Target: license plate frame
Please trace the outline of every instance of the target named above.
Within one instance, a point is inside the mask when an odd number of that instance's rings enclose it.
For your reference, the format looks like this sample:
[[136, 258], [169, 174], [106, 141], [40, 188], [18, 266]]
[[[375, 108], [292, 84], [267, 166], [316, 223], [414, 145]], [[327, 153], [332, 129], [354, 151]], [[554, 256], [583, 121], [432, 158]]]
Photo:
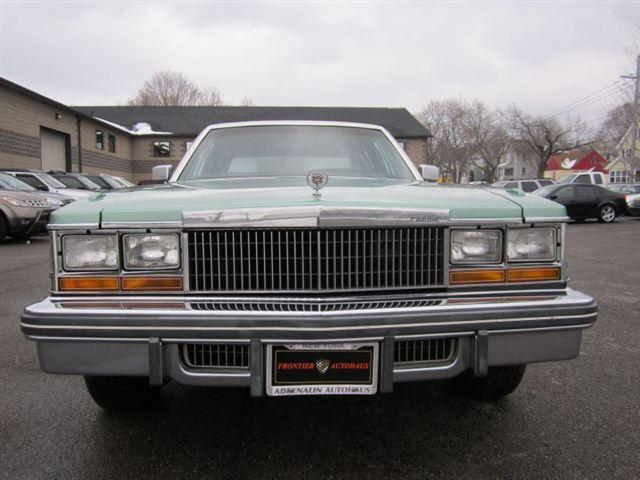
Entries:
[[[380, 351], [379, 342], [339, 342], [293, 343], [282, 342], [282, 343], [266, 345], [265, 359], [266, 367], [265, 383], [267, 396], [332, 395], [373, 395], [377, 393]], [[299, 360], [294, 366], [304, 362], [300, 369], [284, 370], [282, 363], [275, 364], [286, 357]], [[368, 368], [364, 369], [363, 364], [368, 361]], [[296, 380], [296, 372], [303, 375]], [[323, 378], [327, 373], [331, 374], [324, 381]], [[352, 361], [345, 362], [350, 356]], [[366, 372], [367, 378], [363, 378]]]

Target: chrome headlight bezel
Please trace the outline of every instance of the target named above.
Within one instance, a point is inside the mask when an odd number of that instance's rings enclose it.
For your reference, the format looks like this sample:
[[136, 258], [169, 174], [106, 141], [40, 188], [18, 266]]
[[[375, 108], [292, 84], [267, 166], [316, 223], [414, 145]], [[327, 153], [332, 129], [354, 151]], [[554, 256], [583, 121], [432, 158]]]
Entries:
[[[559, 259], [557, 250], [558, 240], [558, 233], [556, 228], [552, 227], [534, 227], [532, 228], [524, 228], [510, 229], [507, 244], [507, 262], [512, 263], [553, 262]], [[540, 250], [548, 254], [535, 257], [528, 257], [524, 258], [520, 255], [515, 254], [516, 244], [523, 241], [522, 237], [529, 238], [536, 236], [541, 237], [545, 235], [550, 235], [546, 240], [548, 242], [545, 250]], [[545, 239], [542, 237], [540, 242], [533, 242], [540, 244], [544, 243]]]
[[[62, 253], [62, 266], [64, 271], [74, 272], [81, 271], [93, 272], [94, 271], [114, 271], [118, 270], [120, 262], [117, 236], [108, 234], [102, 235], [72, 234], [62, 235], [61, 241]], [[85, 263], [81, 265], [75, 265], [69, 261], [72, 254], [75, 253], [74, 248], [83, 252], [91, 251], [91, 244], [95, 244], [100, 245], [100, 241], [105, 248], [98, 248], [92, 247], [94, 252], [105, 252], [105, 260], [104, 265], [93, 265]], [[79, 248], [77, 245], [71, 245], [70, 242], [85, 243], [84, 247]]]
[[[503, 251], [503, 232], [499, 229], [452, 229], [450, 237], [450, 243], [449, 260], [452, 265], [497, 265], [502, 263]], [[467, 242], [469, 244], [482, 240], [482, 236], [486, 238], [482, 241], [494, 242], [494, 250], [491, 255], [484, 258], [479, 258], [479, 256], [470, 256], [466, 258], [461, 258], [459, 253], [455, 253], [457, 245], [461, 245], [462, 250]]]
[[[178, 233], [133, 233], [122, 235], [123, 265], [124, 270], [131, 271], [166, 270], [178, 270], [181, 266], [181, 260], [180, 237]], [[170, 263], [166, 263], [167, 251], [164, 252], [163, 258], [153, 259], [149, 259], [146, 264], [143, 259], [136, 262], [132, 257], [135, 253], [133, 250], [137, 248], [144, 249], [145, 242], [150, 243], [156, 243], [155, 249], [158, 242], [163, 240], [169, 245], [168, 248], [175, 260]]]

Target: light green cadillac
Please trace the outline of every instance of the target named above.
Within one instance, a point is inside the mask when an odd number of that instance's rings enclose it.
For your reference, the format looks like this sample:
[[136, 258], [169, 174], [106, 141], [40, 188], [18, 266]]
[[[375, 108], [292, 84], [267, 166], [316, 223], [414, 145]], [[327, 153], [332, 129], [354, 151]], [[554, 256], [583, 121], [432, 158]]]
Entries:
[[435, 184], [438, 169], [423, 165], [421, 174], [386, 130], [378, 126], [348, 123], [291, 121], [224, 124], [205, 128], [172, 174], [169, 167], [156, 167], [154, 173], [168, 180], [166, 184], [141, 189], [99, 194], [56, 211], [51, 218], [52, 285], [49, 297], [24, 309], [21, 330], [37, 344], [42, 370], [50, 373], [83, 375], [92, 398], [105, 409], [139, 409], [155, 399], [166, 381], [212, 386], [247, 386], [253, 396], [391, 393], [395, 382], [450, 378], [467, 393], [490, 400], [506, 396], [518, 386], [528, 363], [571, 359], [579, 354], [582, 331], [597, 319], [595, 299], [567, 287], [565, 231], [567, 216], [562, 205], [517, 191]]

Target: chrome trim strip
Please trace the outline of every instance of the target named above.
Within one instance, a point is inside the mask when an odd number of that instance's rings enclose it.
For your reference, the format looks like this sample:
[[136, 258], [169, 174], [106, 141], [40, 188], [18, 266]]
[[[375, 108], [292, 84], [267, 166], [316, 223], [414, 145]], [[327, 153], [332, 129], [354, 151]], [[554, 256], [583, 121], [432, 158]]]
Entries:
[[199, 228], [206, 227], [210, 228], [303, 227], [349, 227], [372, 226], [411, 226], [446, 225], [450, 218], [450, 209], [417, 209], [331, 206], [301, 206], [294, 207], [249, 208], [222, 210], [209, 210], [187, 211], [183, 213], [183, 227], [188, 228]]
[[47, 226], [48, 230], [71, 230], [75, 229], [78, 230], [95, 229], [99, 228], [99, 223], [86, 223], [64, 224], [60, 224], [48, 224]]
[[155, 221], [151, 222], [101, 222], [100, 227], [106, 229], [131, 228], [181, 228], [183, 224], [181, 221]]
[[[472, 325], [474, 321], [464, 320], [465, 321], [432, 322], [401, 324], [391, 324], [385, 323], [374, 325], [354, 325], [335, 327], [262, 327], [258, 326], [246, 327], [237, 327], [219, 326], [211, 327], [203, 326], [199, 327], [183, 326], [176, 327], [172, 326], [131, 326], [127, 325], [113, 326], [88, 326], [66, 325], [37, 325], [21, 322], [23, 328], [39, 329], [88, 330], [102, 331], [125, 330], [156, 330], [181, 331], [289, 331], [312, 332], [327, 332], [353, 330], [367, 330], [389, 328], [397, 329], [436, 326]], [[587, 314], [532, 317], [519, 317], [500, 319], [490, 319], [491, 322], [500, 323], [547, 320], [578, 319], [597, 317], [597, 312]]]
[[524, 220], [525, 223], [568, 223], [571, 217], [525, 217]]

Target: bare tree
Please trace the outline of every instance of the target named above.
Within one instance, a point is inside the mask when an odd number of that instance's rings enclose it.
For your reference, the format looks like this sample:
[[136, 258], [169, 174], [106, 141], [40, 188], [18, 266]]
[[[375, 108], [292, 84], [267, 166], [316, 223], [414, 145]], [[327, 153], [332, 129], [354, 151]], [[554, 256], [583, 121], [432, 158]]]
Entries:
[[504, 160], [510, 148], [511, 140], [504, 118], [495, 111], [491, 111], [487, 105], [479, 101], [475, 101], [469, 106], [466, 118], [465, 130], [471, 144], [472, 156], [471, 161], [475, 167], [481, 170], [485, 181], [492, 183], [496, 180], [498, 167]]
[[626, 102], [615, 107], [608, 111], [598, 131], [597, 135], [598, 139], [611, 146], [615, 146], [622, 138], [632, 124], [633, 120], [633, 104], [629, 102]]
[[152, 77], [144, 82], [142, 87], [138, 92], [135, 98], [129, 101], [129, 105], [156, 106], [216, 106], [224, 104], [221, 93], [214, 87], [200, 88], [182, 73], [173, 71], [160, 71], [153, 74]]
[[535, 156], [538, 177], [543, 177], [550, 157], [560, 152], [579, 147], [584, 136], [588, 130], [586, 125], [578, 119], [562, 121], [551, 117], [534, 117], [523, 112], [514, 106], [506, 112], [506, 118], [509, 119], [513, 137], [522, 141]]
[[240, 103], [240, 106], [244, 106], [249, 107], [255, 106], [255, 102], [254, 102], [253, 98], [246, 96], [244, 97], [243, 97]]
[[463, 101], [456, 99], [450, 99], [439, 101], [431, 101], [417, 116], [433, 136], [428, 143], [427, 152], [427, 158], [429, 162], [440, 167], [444, 179], [459, 183], [469, 165], [472, 154], [472, 143], [465, 131], [468, 113], [468, 107]]

